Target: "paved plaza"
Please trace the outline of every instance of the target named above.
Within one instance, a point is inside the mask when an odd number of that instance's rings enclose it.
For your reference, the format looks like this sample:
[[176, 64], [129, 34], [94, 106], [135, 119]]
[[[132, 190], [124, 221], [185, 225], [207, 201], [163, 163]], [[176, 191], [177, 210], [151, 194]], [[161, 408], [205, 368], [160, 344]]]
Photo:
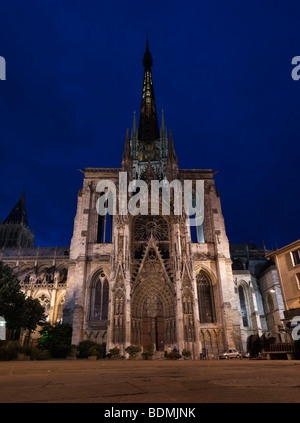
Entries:
[[188, 361], [100, 360], [96, 361], [84, 360], [15, 361], [7, 362], [0, 362], [0, 403], [103, 403], [111, 404], [132, 403], [170, 404], [195, 403], [300, 403], [300, 361], [266, 361], [243, 359], [245, 360], [215, 361]]

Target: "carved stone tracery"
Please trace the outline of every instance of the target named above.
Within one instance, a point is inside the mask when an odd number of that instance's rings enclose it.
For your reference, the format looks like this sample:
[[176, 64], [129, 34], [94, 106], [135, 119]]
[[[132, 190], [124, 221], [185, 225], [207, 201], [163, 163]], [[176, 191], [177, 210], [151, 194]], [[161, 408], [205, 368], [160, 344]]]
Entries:
[[173, 280], [172, 270], [169, 263], [169, 256], [170, 240], [168, 224], [167, 220], [160, 216], [140, 216], [135, 219], [132, 228], [132, 236], [133, 240], [132, 249], [132, 290], [131, 313], [132, 322], [131, 329], [131, 342], [142, 345], [145, 343], [145, 332], [149, 331], [148, 338], [155, 342], [161, 342], [156, 347], [161, 347], [166, 343], [172, 343], [176, 342], [175, 308]]

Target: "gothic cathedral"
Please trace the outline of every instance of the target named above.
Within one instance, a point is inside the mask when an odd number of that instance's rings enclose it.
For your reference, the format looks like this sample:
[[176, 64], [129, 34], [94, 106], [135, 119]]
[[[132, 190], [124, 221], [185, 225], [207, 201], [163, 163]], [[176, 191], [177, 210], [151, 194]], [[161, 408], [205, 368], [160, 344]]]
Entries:
[[[215, 357], [226, 348], [234, 348], [242, 345], [241, 334], [242, 323], [239, 300], [233, 280], [232, 264], [218, 192], [215, 186], [214, 173], [211, 169], [180, 169], [171, 133], [167, 133], [163, 112], [160, 128], [158, 123], [151, 69], [152, 61], [148, 41], [143, 61], [144, 75], [139, 125], [134, 114], [131, 136], [127, 130], [121, 168], [85, 168], [83, 185], [78, 194], [78, 201], [70, 250], [66, 294], [63, 320], [73, 326], [73, 345], [83, 340], [90, 339], [99, 343], [106, 342], [108, 349], [118, 346], [124, 355], [127, 345], [139, 345], [145, 348], [153, 342], [156, 351], [164, 351], [170, 347], [182, 351], [185, 347], [192, 352], [193, 358], [197, 358], [206, 344]], [[140, 213], [136, 215], [115, 213], [102, 216], [97, 212], [96, 205], [101, 194], [97, 188], [99, 181], [108, 180], [113, 182], [119, 190], [119, 172], [126, 172], [128, 185], [132, 180], [144, 180], [148, 185], [154, 180], [204, 182], [204, 221], [199, 227], [188, 226], [184, 215]]]

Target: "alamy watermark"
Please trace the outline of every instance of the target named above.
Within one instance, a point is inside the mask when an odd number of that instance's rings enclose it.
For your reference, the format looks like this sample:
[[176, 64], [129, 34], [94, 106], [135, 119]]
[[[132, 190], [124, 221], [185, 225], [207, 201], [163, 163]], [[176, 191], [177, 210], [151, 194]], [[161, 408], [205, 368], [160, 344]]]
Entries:
[[140, 215], [168, 215], [173, 214], [179, 216], [183, 215], [184, 211], [186, 218], [186, 224], [190, 226], [201, 226], [204, 220], [204, 180], [198, 180], [194, 181], [190, 180], [183, 181], [175, 180], [170, 182], [165, 179], [161, 181], [156, 180], [152, 180], [149, 185], [143, 180], [133, 180], [128, 185], [127, 172], [119, 172], [118, 191], [115, 183], [111, 180], [102, 180], [97, 183], [96, 191], [100, 193], [100, 197], [97, 201], [96, 208], [99, 215], [104, 216], [107, 214], [112, 215], [127, 215], [128, 213], [134, 216]]
[[298, 81], [300, 78], [300, 74], [298, 73], [300, 70], [300, 56], [295, 56], [294, 58], [293, 56], [291, 63], [292, 65], [296, 65], [292, 70], [291, 75], [293, 80]]
[[6, 80], [6, 62], [4, 57], [0, 56], [0, 80]]
[[300, 338], [300, 316], [294, 316], [290, 323], [290, 326], [292, 329], [291, 335], [293, 340], [296, 341], [298, 341]]

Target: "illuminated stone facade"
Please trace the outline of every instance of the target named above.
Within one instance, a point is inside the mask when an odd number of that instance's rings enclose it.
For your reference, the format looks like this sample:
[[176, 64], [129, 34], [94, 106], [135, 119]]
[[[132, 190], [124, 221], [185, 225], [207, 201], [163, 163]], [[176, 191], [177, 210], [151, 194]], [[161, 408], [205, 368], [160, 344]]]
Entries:
[[[77, 210], [71, 244], [64, 319], [73, 325], [73, 343], [77, 344], [84, 339], [107, 343], [107, 349], [117, 346], [125, 355], [125, 348], [132, 343], [145, 347], [154, 342], [156, 351], [164, 351], [168, 348], [189, 349], [194, 358], [199, 358], [204, 347], [213, 358], [227, 348], [239, 348], [245, 351], [245, 340], [240, 300], [233, 277], [231, 256], [222, 213], [219, 194], [215, 186], [214, 173], [211, 169], [180, 169], [171, 133], [168, 138], [163, 113], [159, 132], [158, 128], [151, 70], [152, 61], [147, 42], [144, 63], [145, 70], [139, 128], [137, 128], [135, 113], [131, 135], [127, 132], [121, 167], [113, 169], [99, 168], [85, 168], [83, 186], [79, 192]], [[186, 215], [142, 215], [134, 216], [117, 214], [105, 219], [97, 214], [96, 205], [100, 195], [97, 189], [98, 182], [109, 179], [116, 184], [118, 193], [120, 172], [126, 172], [129, 184], [133, 179], [143, 180], [149, 185], [152, 180], [165, 181], [204, 181], [204, 221], [201, 227], [191, 228], [186, 225]], [[263, 329], [258, 315], [255, 327], [251, 327], [247, 333], [262, 333]], [[251, 313], [259, 306], [252, 296]]]
[[[48, 248], [24, 248], [20, 245], [3, 246], [0, 259], [11, 266], [21, 281], [22, 290], [28, 295], [38, 298], [45, 306], [50, 323], [65, 321], [73, 326], [73, 344], [89, 339], [98, 343], [106, 342], [108, 350], [116, 345], [124, 356], [127, 345], [137, 344], [145, 348], [152, 342], [159, 355], [169, 348], [177, 348], [181, 353], [184, 348], [190, 350], [194, 359], [198, 359], [205, 348], [211, 359], [228, 348], [235, 348], [245, 352], [247, 348], [247, 337], [252, 334], [261, 335], [269, 330], [269, 323], [264, 312], [264, 305], [259, 286], [259, 276], [249, 266], [232, 267], [232, 262], [245, 256], [245, 251], [238, 258], [237, 247], [231, 251], [226, 233], [219, 193], [215, 186], [214, 173], [211, 169], [180, 169], [171, 131], [167, 134], [163, 112], [159, 129], [151, 70], [152, 60], [147, 41], [143, 64], [145, 68], [139, 128], [134, 114], [131, 135], [127, 132], [121, 165], [119, 168], [86, 168], [83, 172], [83, 187], [79, 190], [73, 234], [70, 247]], [[134, 195], [128, 188], [132, 180], [144, 181], [149, 188], [152, 181], [165, 182], [179, 181], [182, 187], [185, 181], [199, 182], [203, 184], [204, 222], [195, 227], [186, 224], [188, 216], [183, 208], [183, 214], [177, 215], [172, 207], [169, 215], [162, 214], [163, 202], [158, 200], [159, 215], [151, 215], [149, 201], [147, 214], [134, 215], [130, 213], [101, 216], [97, 211], [96, 205], [102, 194], [97, 188], [99, 182], [109, 180], [115, 184], [118, 199], [120, 191], [120, 172], [127, 177], [126, 187], [129, 201]]]

